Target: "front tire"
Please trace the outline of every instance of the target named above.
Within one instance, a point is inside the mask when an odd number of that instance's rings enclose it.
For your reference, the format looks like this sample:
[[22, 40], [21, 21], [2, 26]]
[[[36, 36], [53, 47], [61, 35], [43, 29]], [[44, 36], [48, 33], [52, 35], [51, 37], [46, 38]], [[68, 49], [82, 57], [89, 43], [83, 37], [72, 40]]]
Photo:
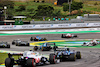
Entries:
[[5, 62], [5, 66], [8, 67], [13, 67], [14, 61], [14, 59], [12, 58], [6, 58]]
[[81, 59], [81, 55], [80, 51], [77, 51], [76, 54], [77, 59]]

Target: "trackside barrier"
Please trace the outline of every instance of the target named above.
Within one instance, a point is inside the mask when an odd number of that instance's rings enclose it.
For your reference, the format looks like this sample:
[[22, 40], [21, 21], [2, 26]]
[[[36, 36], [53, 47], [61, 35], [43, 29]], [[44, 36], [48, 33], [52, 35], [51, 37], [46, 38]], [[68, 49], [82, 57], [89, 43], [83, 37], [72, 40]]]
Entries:
[[100, 23], [67, 23], [65, 24], [44, 24], [30, 25], [4, 25], [0, 26], [0, 30], [7, 30], [20, 29], [40, 29], [53, 28], [67, 28], [80, 27], [93, 27], [100, 26]]

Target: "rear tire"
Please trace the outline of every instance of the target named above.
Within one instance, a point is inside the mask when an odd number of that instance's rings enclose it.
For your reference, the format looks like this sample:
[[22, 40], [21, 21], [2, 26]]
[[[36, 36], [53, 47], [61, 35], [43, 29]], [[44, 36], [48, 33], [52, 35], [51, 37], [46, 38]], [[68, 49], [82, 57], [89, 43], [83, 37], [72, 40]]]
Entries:
[[12, 45], [16, 44], [14, 43], [16, 42], [12, 42]]
[[77, 35], [74, 35], [74, 37], [77, 37]]
[[61, 39], [62, 38], [64, 38], [62, 33]]
[[33, 41], [33, 37], [32, 38], [31, 36], [30, 41]]
[[76, 55], [73, 53], [72, 53], [69, 58], [70, 61], [75, 61], [76, 59]]
[[7, 48], [10, 48], [10, 45], [7, 45]]
[[36, 64], [35, 59], [31, 59], [29, 58], [26, 62], [27, 66], [26, 64], [26, 67], [36, 67]]
[[13, 67], [14, 63], [14, 59], [12, 58], [6, 58], [5, 62], [5, 66], [8, 67]]
[[80, 51], [77, 51], [76, 54], [77, 59], [81, 59], [81, 55]]
[[45, 39], [44, 37], [44, 41], [47, 41], [46, 37]]
[[49, 57], [50, 64], [55, 64], [56, 62], [56, 58], [55, 60], [56, 56], [54, 54], [50, 54]]

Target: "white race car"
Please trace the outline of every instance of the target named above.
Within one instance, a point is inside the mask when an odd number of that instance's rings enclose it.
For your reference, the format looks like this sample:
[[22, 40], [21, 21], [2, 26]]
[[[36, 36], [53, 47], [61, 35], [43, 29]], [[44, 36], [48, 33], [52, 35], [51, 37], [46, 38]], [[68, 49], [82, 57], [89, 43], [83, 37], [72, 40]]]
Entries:
[[94, 40], [90, 42], [85, 43], [87, 42], [84, 42], [82, 46], [95, 46], [100, 43], [96, 40]]
[[[49, 57], [49, 58], [44, 55], [43, 55], [38, 52], [28, 51], [23, 52], [25, 53], [11, 53], [13, 54], [9, 53], [8, 55], [8, 59], [7, 57], [5, 61], [5, 66], [8, 67], [13, 67], [13, 65], [17, 64], [22, 66], [23, 67], [34, 67], [38, 65], [43, 65], [49, 62], [51, 63], [49, 64], [53, 64], [61, 62], [60, 61], [58, 58], [57, 60], [54, 54], [50, 54]], [[14, 59], [12, 56], [14, 55], [21, 56], [19, 59], [15, 60]]]
[[69, 33], [67, 34], [62, 34], [61, 38], [73, 38], [78, 36], [76, 35], [74, 35]]

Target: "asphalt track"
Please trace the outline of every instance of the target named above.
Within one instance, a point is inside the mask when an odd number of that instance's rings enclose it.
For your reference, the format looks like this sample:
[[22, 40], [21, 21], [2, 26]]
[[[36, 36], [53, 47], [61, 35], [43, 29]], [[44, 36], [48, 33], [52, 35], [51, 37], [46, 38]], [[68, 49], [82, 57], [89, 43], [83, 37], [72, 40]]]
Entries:
[[[59, 64], [54, 64], [50, 65], [40, 66], [41, 67], [100, 67], [100, 49], [98, 48], [71, 48], [71, 50], [80, 51], [81, 51], [82, 57], [82, 59], [79, 59], [75, 61], [70, 61], [62, 62]], [[10, 49], [4, 48], [0, 48], [0, 50], [16, 51], [23, 51], [31, 49], [33, 49], [33, 46], [28, 47], [26, 46], [16, 46], [11, 44], [11, 42], [15, 39], [19, 39], [23, 40], [28, 41], [31, 43], [31, 41], [29, 41], [31, 36], [34, 36], [32, 37], [37, 36], [44, 37], [48, 39], [49, 40], [64, 40], [67, 38], [61, 38], [61, 34], [43, 34], [39, 35], [41, 34], [37, 34], [35, 35], [18, 35], [4, 36], [0, 36], [0, 41], [6, 41], [10, 43], [11, 47]], [[77, 36], [78, 34], [78, 38], [73, 38], [76, 39], [100, 39], [100, 33], [78, 33]], [[39, 51], [40, 53], [47, 54], [53, 53], [53, 51], [48, 51], [50, 52], [46, 51], [42, 52], [43, 51]], [[38, 65], [37, 67], [39, 67]]]

